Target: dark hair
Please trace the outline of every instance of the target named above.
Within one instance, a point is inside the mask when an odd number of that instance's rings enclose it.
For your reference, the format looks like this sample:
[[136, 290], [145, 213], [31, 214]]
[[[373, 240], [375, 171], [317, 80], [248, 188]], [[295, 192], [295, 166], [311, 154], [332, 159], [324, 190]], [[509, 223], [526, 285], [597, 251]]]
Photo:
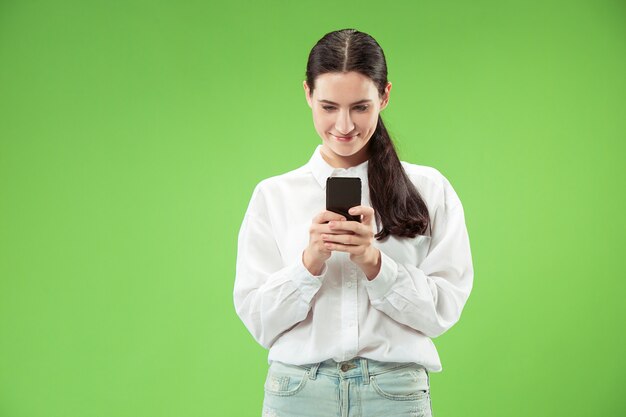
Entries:
[[[377, 226], [382, 222], [382, 230], [375, 235], [376, 240], [384, 239], [389, 235], [412, 238], [419, 234], [424, 234], [431, 223], [427, 207], [417, 190], [402, 167], [393, 143], [379, 114], [377, 126], [368, 143], [369, 148], [368, 177], [371, 202], [375, 212]], [[381, 98], [384, 94], [385, 88], [388, 82], [386, 60], [382, 49], [373, 37], [365, 33], [352, 29], [343, 29], [328, 33], [321, 38], [312, 49], [308, 58], [306, 73], [306, 81], [312, 95], [317, 75], [333, 72], [343, 73], [354, 71], [369, 77], [375, 84]]]

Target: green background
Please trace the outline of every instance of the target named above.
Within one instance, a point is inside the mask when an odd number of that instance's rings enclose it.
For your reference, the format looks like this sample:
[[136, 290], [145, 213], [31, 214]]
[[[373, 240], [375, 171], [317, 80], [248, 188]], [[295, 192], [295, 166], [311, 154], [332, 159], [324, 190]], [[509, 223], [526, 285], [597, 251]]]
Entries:
[[304, 165], [319, 142], [302, 87], [308, 51], [327, 31], [352, 27], [373, 35], [385, 50], [392, 87], [390, 105], [381, 113], [404, 161], [436, 167], [451, 181], [464, 205], [475, 269], [475, 285], [459, 323], [436, 340], [444, 372], [431, 374], [431, 394], [435, 416], [626, 416], [624, 281], [626, 82], [626, 7], [623, 1], [290, 2], [4, 1], [0, 1], [0, 417], [260, 416], [268, 352], [257, 345], [235, 313], [232, 300], [237, 234], [253, 189], [260, 180]]

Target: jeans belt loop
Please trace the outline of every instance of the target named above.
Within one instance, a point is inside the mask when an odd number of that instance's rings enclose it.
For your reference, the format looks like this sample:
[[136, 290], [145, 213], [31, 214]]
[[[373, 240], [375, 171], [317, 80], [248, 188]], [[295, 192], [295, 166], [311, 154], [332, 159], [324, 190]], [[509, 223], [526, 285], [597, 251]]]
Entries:
[[369, 384], [370, 377], [369, 375], [368, 362], [366, 358], [360, 358], [361, 366], [361, 370], [362, 374], [363, 382], [365, 385]]
[[311, 367], [309, 372], [310, 372], [309, 378], [312, 380], [315, 380], [316, 378], [317, 372], [319, 368], [321, 363], [319, 362], [317, 363], [316, 363]]

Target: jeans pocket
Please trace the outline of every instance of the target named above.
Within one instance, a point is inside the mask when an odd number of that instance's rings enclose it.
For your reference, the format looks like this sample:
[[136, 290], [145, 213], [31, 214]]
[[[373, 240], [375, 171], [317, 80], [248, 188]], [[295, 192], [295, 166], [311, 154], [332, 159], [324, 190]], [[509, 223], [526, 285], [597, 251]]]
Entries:
[[302, 390], [306, 384], [310, 373], [308, 369], [295, 365], [290, 365], [275, 361], [273, 361], [268, 370], [264, 386], [264, 390], [268, 394], [280, 396], [290, 396], [294, 395]]
[[375, 391], [380, 395], [385, 398], [393, 400], [409, 400], [424, 399], [429, 397], [430, 393], [429, 381], [426, 369], [418, 365], [410, 365], [386, 372], [370, 376], [370, 381]]

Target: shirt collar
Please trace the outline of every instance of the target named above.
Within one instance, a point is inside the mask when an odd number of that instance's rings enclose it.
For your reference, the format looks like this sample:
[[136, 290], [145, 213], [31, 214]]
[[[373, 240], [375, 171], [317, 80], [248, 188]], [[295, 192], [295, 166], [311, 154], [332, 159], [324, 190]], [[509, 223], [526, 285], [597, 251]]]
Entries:
[[327, 177], [343, 176], [350, 177], [359, 177], [365, 185], [367, 184], [368, 174], [368, 160], [365, 161], [355, 166], [347, 168], [336, 168], [328, 164], [323, 158], [321, 154], [322, 144], [316, 146], [316, 148], [308, 163], [310, 169], [313, 175], [322, 188], [325, 189]]

